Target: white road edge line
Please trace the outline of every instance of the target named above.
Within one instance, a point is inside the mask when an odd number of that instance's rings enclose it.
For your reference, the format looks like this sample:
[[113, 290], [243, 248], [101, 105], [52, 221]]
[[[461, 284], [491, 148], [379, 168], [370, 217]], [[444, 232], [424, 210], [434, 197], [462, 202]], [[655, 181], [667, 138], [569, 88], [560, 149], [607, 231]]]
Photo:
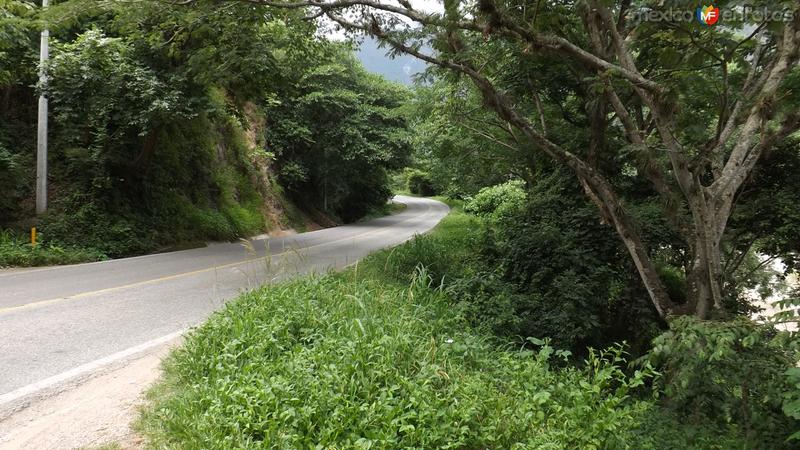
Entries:
[[[4, 420], [8, 414], [12, 414], [16, 408], [12, 408], [12, 411], [3, 411], [3, 408], [34, 394], [56, 387], [68, 381], [91, 374], [116, 362], [129, 358], [170, 341], [179, 337], [189, 330], [188, 327], [178, 331], [165, 335], [98, 359], [53, 376], [44, 379], [16, 389], [10, 392], [0, 395], [0, 421]], [[399, 245], [412, 239], [421, 233], [414, 233], [406, 239], [395, 245]], [[432, 205], [428, 205], [428, 209], [420, 216], [415, 218], [418, 219], [427, 215], [432, 209]], [[345, 268], [358, 264], [359, 260], [344, 266]], [[435, 227], [420, 234], [427, 234]], [[89, 264], [103, 263], [108, 261], [101, 261]], [[156, 255], [143, 255], [138, 258]], [[405, 219], [404, 222], [412, 219]], [[449, 206], [446, 211], [449, 212]]]
[[31, 395], [47, 389], [55, 387], [65, 382], [96, 371], [99, 369], [121, 360], [128, 358], [168, 342], [179, 337], [189, 329], [186, 328], [179, 331], [154, 339], [82, 365], [61, 373], [22, 387], [7, 393], [0, 395], [0, 408]]

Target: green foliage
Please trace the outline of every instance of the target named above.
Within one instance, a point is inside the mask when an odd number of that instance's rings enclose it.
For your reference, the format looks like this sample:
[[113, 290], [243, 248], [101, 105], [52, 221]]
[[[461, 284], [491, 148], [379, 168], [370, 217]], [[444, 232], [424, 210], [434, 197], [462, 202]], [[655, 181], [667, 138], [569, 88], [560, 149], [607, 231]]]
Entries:
[[464, 207], [466, 212], [495, 221], [501, 220], [509, 215], [517, 212], [524, 207], [527, 200], [527, 196], [525, 190], [525, 183], [520, 180], [514, 180], [501, 184], [482, 188], [475, 196], [468, 199]]
[[735, 271], [730, 270], [729, 284], [740, 301], [757, 289], [765, 286], [765, 273], [757, 267], [766, 255], [780, 259], [787, 274], [800, 268], [800, 204], [797, 200], [799, 195], [796, 184], [785, 181], [800, 178], [800, 140], [794, 137], [766, 154], [764, 164], [754, 172], [750, 188], [741, 191], [741, 197], [737, 202], [737, 207], [730, 221], [730, 226], [735, 232], [728, 244], [740, 264]]
[[10, 152], [4, 145], [4, 141], [0, 140], [0, 191], [6, 194], [0, 197], [0, 214], [7, 214], [11, 216], [11, 212], [15, 210], [25, 191], [25, 187], [30, 181], [24, 162], [28, 162], [29, 158], [25, 158], [21, 155]]
[[[800, 368], [793, 367], [786, 370], [785, 375], [786, 375], [789, 388], [783, 395], [783, 403], [782, 408], [785, 415], [795, 420], [795, 422], [800, 421]], [[800, 440], [800, 431], [795, 426], [795, 432], [788, 438], [795, 441]]]
[[33, 144], [33, 135], [22, 134], [19, 128], [35, 120], [35, 110], [26, 104], [27, 98], [33, 98], [34, 94], [30, 86], [35, 83], [37, 49], [34, 39], [36, 28], [34, 17], [36, 7], [33, 1], [0, 0], [0, 227], [20, 218], [20, 206], [31, 192], [32, 180], [33, 155], [30, 149]]
[[15, 236], [12, 232], [0, 230], [0, 268], [7, 267], [21, 267], [64, 264], [74, 264], [105, 259], [105, 255], [101, 252], [94, 249], [65, 247], [49, 243], [44, 235], [36, 246], [31, 246], [30, 242]]
[[632, 432], [631, 447], [642, 450], [731, 450], [735, 449], [742, 450], [754, 448], [747, 441], [741, 429], [734, 424], [719, 424], [711, 422], [692, 423], [688, 421], [682, 416], [669, 409], [654, 405], [644, 416], [640, 427]]
[[662, 265], [658, 267], [658, 272], [661, 279], [664, 284], [668, 294], [673, 301], [679, 304], [686, 302], [687, 284], [685, 273], [673, 266], [667, 265]]
[[54, 242], [67, 246], [95, 249], [112, 258], [117, 257], [142, 254], [154, 248], [156, 244], [153, 239], [153, 235], [142, 219], [131, 213], [123, 214], [119, 211], [115, 214], [110, 212], [88, 196], [75, 195], [69, 198], [63, 199], [53, 207], [71, 212], [68, 214], [49, 213], [41, 219], [39, 229]]
[[312, 67], [298, 66], [284, 74], [287, 80], [297, 80], [277, 92], [283, 100], [268, 109], [267, 143], [276, 156], [276, 163], [279, 179], [291, 195], [301, 203], [347, 222], [357, 220], [372, 210], [381, 207], [391, 195], [387, 170], [402, 167], [410, 150], [406, 121], [398, 108], [409, 97], [406, 89], [364, 71], [345, 48], [331, 47], [313, 52], [320, 63]]
[[[229, 103], [222, 90], [187, 82], [185, 73], [176, 73], [154, 61], [153, 54], [164, 50], [160, 42], [131, 39], [130, 31], [117, 37], [108, 37], [108, 30], [124, 31], [126, 16], [138, 13], [151, 14], [147, 4], [118, 10], [107, 4], [76, 13], [90, 17], [91, 28], [84, 32], [82, 20], [67, 26], [75, 27], [74, 34], [55, 29], [55, 37], [69, 36], [64, 43], [54, 39], [49, 84], [42, 87], [49, 97], [52, 113], [50, 147], [50, 177], [53, 182], [50, 213], [40, 221], [40, 229], [56, 244], [98, 249], [113, 257], [142, 253], [177, 242], [210, 239], [231, 239], [263, 230], [264, 224], [260, 211], [261, 196], [254, 188], [241, 124], [231, 118]], [[22, 149], [12, 148], [10, 158], [2, 157], [4, 167], [18, 168]], [[16, 203], [0, 220], [5, 223], [17, 216], [25, 216]], [[19, 184], [30, 179], [18, 172], [10, 178]], [[145, 20], [137, 30], [140, 34], [153, 24]], [[65, 2], [54, 7], [57, 11], [79, 2]], [[24, 132], [21, 122], [7, 132]], [[0, 128], [0, 149], [3, 135]]]
[[431, 278], [434, 285], [443, 285], [462, 277], [469, 276], [480, 263], [479, 249], [485, 232], [483, 224], [478, 219], [455, 210], [440, 223], [433, 234], [417, 237], [403, 245], [384, 252], [378, 252], [367, 257], [364, 264], [359, 268], [359, 272], [367, 272], [374, 277], [380, 277], [404, 284], [408, 284], [418, 267], [425, 267], [427, 273]]
[[469, 83], [464, 80], [450, 82], [437, 78], [431, 85], [416, 86], [414, 100], [408, 104], [413, 130], [412, 137], [415, 165], [428, 174], [437, 190], [453, 198], [464, 198], [474, 195], [483, 187], [501, 184], [513, 173], [518, 175], [526, 171], [528, 162], [516, 153], [476, 132], [476, 123], [483, 130], [496, 123], [491, 113], [480, 108], [481, 96], [469, 87]]
[[157, 77], [156, 73], [133, 58], [131, 47], [122, 39], [106, 37], [100, 30], [89, 30], [81, 35], [73, 42], [54, 46], [49, 69], [49, 80], [44, 89], [53, 108], [57, 139], [52, 144], [63, 149], [75, 149], [71, 154], [84, 157], [72, 170], [97, 171], [89, 187], [102, 188], [110, 184], [108, 172], [130, 160], [132, 137], [146, 135], [155, 125], [169, 116], [177, 115], [176, 119], [186, 118], [185, 113], [180, 106], [179, 93]]
[[218, 240], [229, 240], [237, 234], [227, 217], [220, 211], [213, 209], [201, 209], [193, 207], [190, 203], [186, 202], [185, 205], [186, 210], [183, 214], [196, 229], [198, 234], [203, 236], [207, 236], [211, 239]]
[[409, 192], [416, 195], [427, 196], [432, 196], [438, 193], [430, 177], [427, 173], [417, 169], [411, 169], [406, 174], [406, 186]]
[[665, 404], [684, 420], [698, 424], [738, 428], [747, 440], [747, 448], [762, 448], [766, 449], [789, 448], [786, 440], [800, 425], [790, 405], [788, 417], [782, 409], [785, 400], [798, 392], [787, 375], [794, 375], [798, 357], [796, 347], [785, 345], [786, 334], [776, 334], [775, 329], [743, 319], [727, 322], [708, 322], [689, 317], [680, 317], [671, 321], [669, 331], [655, 339], [652, 350], [645, 360], [662, 372], [657, 384], [666, 394]]
[[554, 172], [539, 177], [528, 189], [522, 181], [513, 181], [481, 190], [466, 202], [464, 209], [487, 221], [488, 231], [478, 250], [482, 263], [471, 276], [455, 281], [448, 288], [468, 311], [476, 323], [486, 323], [497, 334], [508, 336], [548, 336], [559, 346], [580, 353], [587, 346], [601, 347], [616, 341], [628, 341], [637, 353], [644, 351], [659, 327], [636, 277], [627, 263], [626, 253], [610, 229], [599, 222], [595, 207], [587, 202], [565, 175]]
[[625, 440], [647, 406], [630, 398], [630, 390], [641, 385], [649, 373], [639, 372], [630, 378], [621, 370], [622, 354], [619, 348], [591, 354], [584, 369], [557, 369], [553, 367], [565, 354], [545, 344], [536, 351], [498, 348], [488, 338], [470, 329], [459, 316], [453, 314], [445, 295], [429, 286], [423, 270], [409, 287], [388, 286], [375, 279], [354, 280], [355, 273], [299, 280], [264, 288], [239, 298], [186, 338], [185, 344], [166, 361], [166, 379], [157, 387], [141, 424], [153, 447], [237, 447], [438, 448], [630, 448]]
[[299, 19], [303, 14], [241, 3], [200, 0], [188, 5], [153, 2], [120, 3], [71, 0], [57, 2], [40, 15], [33, 2], [7, 1], [0, 10], [0, 182], [0, 226], [21, 228], [32, 220], [36, 94], [29, 86], [36, 84], [38, 18], [47, 21], [52, 33], [48, 85], [38, 87], [50, 97], [50, 213], [37, 224], [55, 245], [95, 248], [112, 257], [143, 253], [185, 242], [234, 239], [265, 231], [269, 204], [281, 204], [288, 217], [269, 217], [269, 223], [282, 222], [302, 230], [306, 221], [289, 197], [311, 213], [321, 210], [333, 217], [351, 222], [384, 205], [390, 194], [386, 169], [399, 167], [408, 152], [405, 119], [397, 107], [407, 96], [406, 90], [365, 72], [350, 54], [349, 46], [314, 38], [315, 25]]
[[35, 30], [34, 14], [36, 9], [36, 4], [31, 0], [0, 0], [0, 88], [15, 84], [27, 78], [35, 71], [35, 67], [25, 67], [25, 63], [30, 62], [34, 59], [25, 52], [31, 50], [33, 46], [30, 37]]

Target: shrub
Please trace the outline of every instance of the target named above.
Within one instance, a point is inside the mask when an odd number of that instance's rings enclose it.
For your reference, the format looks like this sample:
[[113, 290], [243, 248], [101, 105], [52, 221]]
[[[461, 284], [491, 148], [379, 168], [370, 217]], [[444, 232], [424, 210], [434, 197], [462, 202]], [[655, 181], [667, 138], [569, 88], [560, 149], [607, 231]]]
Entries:
[[662, 264], [657, 267], [658, 273], [672, 301], [678, 304], [682, 304], [687, 301], [686, 294], [688, 290], [687, 285], [686, 277], [683, 271], [676, 267], [670, 265]]
[[407, 185], [408, 191], [415, 195], [428, 196], [432, 196], [437, 194], [437, 191], [428, 173], [416, 169], [412, 169], [407, 174]]
[[26, 168], [26, 161], [23, 155], [16, 154], [8, 150], [4, 145], [2, 133], [3, 129], [0, 125], [0, 194], [0, 226], [11, 221], [17, 216], [20, 211], [20, 201], [27, 190], [30, 182], [29, 172]]
[[644, 360], [660, 369], [663, 374], [658, 385], [666, 393], [665, 404], [683, 419], [693, 423], [701, 423], [707, 426], [739, 428], [748, 441], [747, 448], [760, 448], [769, 449], [788, 448], [786, 438], [799, 428], [800, 421], [786, 416], [782, 410], [784, 398], [794, 390], [786, 371], [795, 368], [799, 354], [781, 340], [784, 335], [777, 335], [771, 327], [756, 324], [747, 319], [739, 319], [728, 322], [703, 321], [692, 317], [682, 317], [672, 320], [669, 331], [655, 339], [653, 349]]
[[24, 239], [17, 238], [10, 231], [0, 231], [0, 267], [23, 267], [64, 264], [73, 264], [101, 260], [106, 258], [102, 252], [94, 249], [63, 247], [44, 241], [33, 247]]
[[230, 222], [222, 212], [211, 209], [203, 209], [192, 207], [190, 212], [186, 216], [188, 220], [187, 226], [193, 225], [201, 236], [205, 236], [210, 239], [223, 241], [224, 240], [230, 240], [236, 238], [236, 233]]
[[373, 276], [395, 281], [403, 284], [408, 283], [418, 267], [424, 266], [436, 285], [449, 283], [456, 279], [473, 274], [477, 264], [476, 260], [480, 258], [479, 250], [484, 236], [485, 230], [481, 222], [476, 218], [454, 211], [439, 224], [434, 233], [415, 237], [405, 244], [386, 251], [373, 254], [366, 258], [360, 270], [370, 271]]
[[489, 187], [482, 188], [475, 196], [467, 201], [464, 207], [465, 211], [487, 219], [498, 220], [524, 207], [527, 197], [525, 190], [525, 183], [520, 180], [513, 180], [505, 183]]
[[747, 443], [741, 430], [734, 424], [719, 424], [712, 422], [693, 423], [686, 421], [684, 417], [671, 410], [654, 405], [643, 415], [641, 427], [632, 430], [631, 447], [640, 450], [730, 450], [737, 449], [742, 450], [754, 448]]
[[40, 229], [44, 237], [54, 244], [76, 248], [87, 248], [96, 249], [110, 257], [120, 257], [145, 253], [155, 248], [154, 233], [140, 218], [132, 214], [121, 211], [116, 214], [111, 213], [97, 202], [80, 195], [75, 195], [59, 204], [53, 205], [53, 211], [42, 218]]
[[[589, 203], [574, 182], [558, 171], [538, 178], [528, 187], [519, 179], [483, 189], [465, 203], [465, 210], [486, 220], [489, 230], [478, 249], [484, 269], [475, 275], [481, 280], [465, 280], [450, 288], [455, 299], [472, 312], [469, 316], [490, 324], [495, 333], [506, 336], [546, 336], [552, 338], [556, 345], [580, 353], [588, 346], [601, 347], [623, 340], [631, 343], [634, 351], [639, 355], [660, 330], [625, 251], [612, 229], [601, 222], [595, 206]], [[493, 286], [487, 287], [487, 279], [492, 279]]]

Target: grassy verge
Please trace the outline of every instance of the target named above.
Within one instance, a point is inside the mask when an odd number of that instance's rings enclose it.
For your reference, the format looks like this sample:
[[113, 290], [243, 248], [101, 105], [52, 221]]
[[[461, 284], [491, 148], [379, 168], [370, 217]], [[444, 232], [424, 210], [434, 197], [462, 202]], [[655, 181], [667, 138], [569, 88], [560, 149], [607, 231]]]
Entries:
[[482, 224], [474, 217], [461, 212], [460, 203], [450, 201], [449, 205], [452, 209], [450, 215], [440, 222], [432, 232], [394, 248], [374, 253], [359, 264], [357, 270], [361, 278], [379, 280], [384, 283], [392, 283], [401, 287], [410, 283], [418, 267], [424, 267], [433, 280], [434, 284], [439, 284], [443, 278], [455, 278], [471, 270], [479, 258], [476, 249], [482, 237]]
[[399, 266], [406, 266], [420, 242], [433, 239], [443, 240], [470, 219], [458, 213], [445, 221], [431, 237], [420, 238], [396, 251], [381, 252], [349, 272], [276, 284], [241, 296], [187, 337], [185, 344], [166, 360], [164, 379], [150, 393], [151, 402], [138, 425], [153, 447], [208, 448], [255, 447], [263, 444], [283, 448], [391, 448], [402, 447], [435, 448], [589, 447], [608, 442], [625, 446], [623, 426], [648, 405], [628, 399], [627, 388], [642, 381], [628, 378], [611, 361], [615, 354], [595, 355], [586, 369], [554, 368], [564, 356], [546, 345], [535, 350], [497, 346], [494, 339], [470, 328], [452, 308], [445, 294], [432, 287], [424, 269], [405, 277], [382, 270], [392, 258], [406, 258]]
[[497, 348], [487, 337], [474, 333], [451, 311], [442, 295], [426, 286], [424, 275], [406, 289], [388, 288], [376, 281], [355, 281], [346, 275], [298, 280], [244, 295], [190, 336], [166, 363], [166, 377], [150, 395], [154, 403], [144, 414], [141, 427], [153, 448], [247, 448], [265, 444], [280, 448], [499, 448], [526, 447], [588, 448], [594, 443], [624, 444], [623, 426], [647, 404], [625, 400], [630, 381], [613, 364], [596, 358], [592, 369], [552, 369], [553, 350], [547, 346], [537, 351]]
[[[243, 295], [187, 336], [184, 344], [165, 361], [165, 377], [149, 392], [149, 402], [137, 426], [152, 448], [471, 448], [564, 448], [734, 448], [715, 436], [686, 437], [680, 423], [662, 421], [655, 404], [643, 386], [648, 371], [626, 374], [620, 346], [604, 352], [592, 352], [581, 367], [567, 365], [569, 355], [535, 339], [526, 347], [503, 345], [493, 336], [472, 327], [428, 273], [451, 275], [470, 270], [473, 260], [472, 245], [480, 235], [480, 222], [456, 210], [431, 233], [391, 250], [376, 253], [348, 272], [279, 283]], [[632, 396], [636, 387], [644, 396]], [[653, 432], [668, 423], [665, 431]]]
[[44, 243], [33, 247], [30, 243], [18, 238], [7, 232], [0, 232], [0, 267], [26, 267], [52, 265], [74, 264], [102, 260], [107, 258], [102, 252], [91, 249], [64, 247]]

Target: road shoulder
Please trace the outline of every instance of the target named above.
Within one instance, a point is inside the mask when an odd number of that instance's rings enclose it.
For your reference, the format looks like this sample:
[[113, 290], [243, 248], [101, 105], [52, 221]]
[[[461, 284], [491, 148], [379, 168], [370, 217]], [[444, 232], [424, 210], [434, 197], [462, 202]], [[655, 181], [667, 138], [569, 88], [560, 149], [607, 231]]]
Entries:
[[179, 337], [138, 355], [121, 366], [117, 365], [74, 387], [67, 388], [56, 394], [28, 400], [27, 405], [0, 421], [0, 449], [36, 448], [41, 450], [52, 449], [68, 449], [98, 446], [114, 442], [123, 449], [141, 448], [142, 441], [131, 428], [131, 423], [137, 417], [146, 390], [160, 375], [160, 361], [170, 350], [179, 344]]

